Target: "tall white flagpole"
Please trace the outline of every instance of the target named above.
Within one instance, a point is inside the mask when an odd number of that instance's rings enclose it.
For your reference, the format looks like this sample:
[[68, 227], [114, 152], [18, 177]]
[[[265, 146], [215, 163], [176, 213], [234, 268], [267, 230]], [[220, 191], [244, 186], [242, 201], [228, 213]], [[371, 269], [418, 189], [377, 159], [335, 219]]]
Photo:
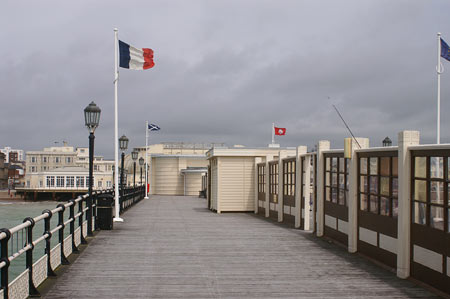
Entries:
[[437, 144], [440, 144], [440, 83], [441, 67], [441, 63], [440, 59], [441, 55], [441, 33], [439, 32], [437, 33], [438, 49], [438, 59], [437, 70], [438, 80], [437, 89], [438, 87], [437, 96]]
[[275, 138], [274, 135], [274, 129], [275, 131], [274, 123], [272, 123], [272, 144], [274, 144], [275, 143], [274, 138]]
[[146, 121], [146, 129], [145, 127], [146, 135], [146, 139], [145, 164], [145, 199], [146, 199], [150, 198], [148, 196], [148, 155], [147, 151], [148, 147], [148, 121]]
[[115, 116], [115, 133], [114, 138], [115, 138], [114, 142], [115, 148], [115, 176], [114, 180], [115, 188], [115, 213], [114, 222], [123, 222], [123, 219], [119, 217], [120, 210], [119, 199], [119, 182], [118, 177], [119, 171], [118, 154], [119, 156], [118, 149], [119, 145], [118, 144], [118, 82], [119, 78], [118, 71], [118, 29], [114, 27], [114, 88], [114, 94]]

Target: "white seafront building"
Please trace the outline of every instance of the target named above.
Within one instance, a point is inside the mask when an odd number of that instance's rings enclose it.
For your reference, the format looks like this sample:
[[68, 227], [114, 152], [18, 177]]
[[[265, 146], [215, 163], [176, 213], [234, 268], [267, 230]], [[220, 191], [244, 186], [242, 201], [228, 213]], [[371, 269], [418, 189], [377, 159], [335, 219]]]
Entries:
[[[71, 191], [86, 192], [89, 185], [89, 153], [88, 148], [81, 147], [77, 148], [69, 146], [65, 142], [64, 146], [44, 148], [42, 151], [28, 151], [26, 154], [26, 166], [25, 185], [22, 191], [59, 191], [64, 192]], [[111, 188], [113, 183], [113, 167], [114, 161], [110, 160], [106, 160], [101, 156], [94, 156], [94, 180], [93, 185], [94, 189], [100, 189]]]

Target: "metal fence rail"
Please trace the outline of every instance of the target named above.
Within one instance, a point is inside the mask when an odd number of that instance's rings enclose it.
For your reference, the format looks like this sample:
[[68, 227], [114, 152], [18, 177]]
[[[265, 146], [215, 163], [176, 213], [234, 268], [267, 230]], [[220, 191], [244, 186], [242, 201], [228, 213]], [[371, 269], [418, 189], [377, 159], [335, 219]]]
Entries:
[[[69, 264], [68, 255], [79, 252], [78, 248], [79, 244], [87, 244], [85, 237], [93, 232], [88, 229], [98, 230], [97, 197], [103, 194], [114, 195], [114, 188], [92, 192], [92, 213], [87, 213], [89, 209], [89, 194], [82, 195], [65, 203], [58, 204], [56, 208], [52, 210], [45, 209], [40, 216], [25, 218], [21, 224], [9, 229], [5, 228], [0, 229], [0, 294], [5, 299], [10, 298], [26, 298], [30, 296], [40, 296], [37, 287], [48, 277], [56, 276], [54, 269], [60, 265]], [[120, 214], [144, 198], [144, 186], [139, 186], [132, 188], [124, 188], [119, 200], [120, 204]], [[25, 271], [9, 283], [9, 267], [12, 261], [25, 254]], [[36, 246], [42, 242], [45, 242], [45, 255], [33, 264], [33, 253]], [[33, 229], [38, 223], [43, 223], [44, 231], [43, 235], [33, 238]], [[58, 217], [57, 225], [52, 228], [50, 222], [53, 216]], [[65, 227], [69, 225], [69, 235], [65, 237]], [[64, 217], [67, 210], [70, 212], [68, 218], [65, 222]], [[52, 249], [51, 242], [57, 238], [57, 243]]]

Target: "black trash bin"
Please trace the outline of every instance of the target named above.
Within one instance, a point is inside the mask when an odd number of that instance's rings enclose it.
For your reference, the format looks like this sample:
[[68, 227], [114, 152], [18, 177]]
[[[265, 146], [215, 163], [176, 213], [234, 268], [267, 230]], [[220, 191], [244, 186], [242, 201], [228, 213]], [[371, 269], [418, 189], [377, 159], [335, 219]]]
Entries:
[[108, 194], [102, 194], [97, 197], [97, 209], [98, 225], [101, 230], [112, 230], [113, 228], [113, 210], [114, 198], [112, 195]]

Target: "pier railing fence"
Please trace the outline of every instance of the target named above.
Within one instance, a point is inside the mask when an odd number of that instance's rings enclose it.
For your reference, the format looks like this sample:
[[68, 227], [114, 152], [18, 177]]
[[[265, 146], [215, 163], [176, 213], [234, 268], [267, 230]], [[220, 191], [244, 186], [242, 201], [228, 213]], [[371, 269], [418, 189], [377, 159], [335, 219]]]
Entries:
[[[37, 288], [46, 278], [56, 276], [54, 270], [61, 264], [65, 265], [69, 263], [68, 257], [73, 253], [79, 253], [79, 244], [87, 244], [86, 237], [93, 234], [87, 229], [98, 230], [97, 198], [102, 195], [107, 194], [114, 196], [114, 188], [92, 192], [92, 213], [86, 213], [90, 210], [89, 194], [82, 195], [65, 203], [60, 203], [53, 210], [45, 209], [40, 216], [24, 218], [23, 223], [12, 228], [0, 228], [0, 297], [6, 298], [23, 298], [40, 296]], [[119, 200], [120, 204], [120, 214], [144, 198], [144, 186], [132, 187], [125, 187]], [[11, 281], [10, 270], [11, 263], [20, 260], [26, 269]], [[41, 229], [35, 229], [39, 224], [43, 229], [43, 235]], [[38, 256], [38, 252], [44, 252], [44, 256]]]
[[[440, 290], [450, 294], [450, 144], [419, 145], [419, 131], [403, 131], [398, 134], [398, 146], [378, 147], [369, 147], [369, 139], [361, 138], [346, 140], [346, 149], [330, 149], [330, 141], [320, 141], [313, 152], [306, 152], [306, 146], [299, 146], [295, 157], [283, 157], [281, 149], [278, 155], [267, 155], [264, 162], [255, 162], [255, 188], [259, 191], [255, 195], [255, 212], [261, 215], [294, 227], [310, 231], [319, 237], [325, 237], [347, 247], [350, 253], [358, 252], [389, 267], [397, 272], [397, 276], [403, 278], [411, 277], [423, 281]], [[264, 192], [271, 193], [267, 197]], [[264, 184], [269, 185], [266, 190]]]

